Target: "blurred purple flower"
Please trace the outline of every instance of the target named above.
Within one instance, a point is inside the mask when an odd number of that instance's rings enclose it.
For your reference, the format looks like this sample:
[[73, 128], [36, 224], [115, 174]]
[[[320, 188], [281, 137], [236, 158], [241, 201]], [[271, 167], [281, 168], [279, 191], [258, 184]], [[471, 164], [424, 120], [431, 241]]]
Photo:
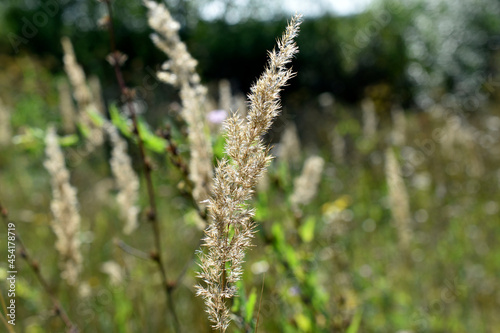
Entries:
[[299, 295], [301, 290], [300, 289], [298, 286], [293, 286], [291, 287], [290, 287], [288, 291], [290, 296], [295, 296]]
[[227, 117], [228, 113], [224, 110], [213, 110], [209, 112], [207, 116], [208, 121], [214, 124], [221, 124]]

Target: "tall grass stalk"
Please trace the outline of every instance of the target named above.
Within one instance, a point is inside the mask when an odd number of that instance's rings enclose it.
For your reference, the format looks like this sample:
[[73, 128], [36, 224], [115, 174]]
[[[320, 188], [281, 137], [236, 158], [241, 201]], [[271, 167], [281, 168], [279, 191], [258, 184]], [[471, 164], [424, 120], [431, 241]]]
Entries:
[[53, 197], [51, 204], [51, 208], [54, 218], [52, 224], [52, 228], [57, 237], [56, 248], [60, 256], [60, 265], [62, 269], [61, 276], [68, 284], [73, 286], [77, 285], [79, 275], [82, 269], [82, 258], [80, 250], [80, 242], [79, 238], [80, 224], [79, 206], [76, 194], [76, 190], [70, 183], [70, 174], [66, 167], [63, 153], [58, 142], [58, 137], [54, 127], [50, 127], [47, 131], [45, 140], [46, 146], [46, 154], [47, 158], [44, 165], [48, 172], [50, 172]]
[[178, 34], [181, 25], [172, 18], [171, 14], [163, 4], [159, 4], [153, 1], [143, 1], [148, 10], [148, 24], [156, 32], [150, 36], [154, 44], [170, 58], [162, 64], [162, 70], [157, 73], [158, 79], [180, 89], [180, 95], [182, 103], [182, 110], [181, 115], [186, 122], [189, 128], [188, 138], [191, 157], [189, 163], [189, 177], [194, 186], [193, 196], [198, 205], [204, 209], [212, 186], [213, 168], [212, 160], [213, 154], [209, 136], [210, 132], [207, 123], [205, 105], [207, 101], [207, 89], [201, 84], [201, 80], [196, 71], [197, 62], [188, 51], [186, 46], [181, 40]]
[[278, 48], [269, 53], [269, 59], [267, 67], [262, 75], [252, 87], [249, 97], [249, 112], [246, 120], [242, 120], [238, 114], [234, 114], [225, 122], [227, 139], [225, 146], [226, 157], [219, 161], [215, 174], [213, 192], [208, 204], [210, 223], [205, 232], [204, 245], [208, 251], [199, 253], [201, 270], [197, 276], [203, 281], [203, 285], [196, 285], [197, 294], [205, 300], [206, 310], [215, 329], [225, 332], [230, 323], [230, 311], [226, 302], [237, 294], [236, 282], [241, 279], [243, 272], [242, 266], [246, 250], [250, 245], [255, 232], [255, 225], [253, 221], [254, 209], [250, 208], [248, 202], [252, 197], [256, 185], [271, 159], [269, 152], [261, 137], [269, 130], [274, 119], [278, 116], [280, 109], [280, 91], [295, 74], [287, 66], [298, 51], [294, 39], [298, 34], [302, 16], [296, 15], [291, 20], [278, 44]]
[[8, 145], [10, 143], [12, 134], [10, 122], [10, 114], [8, 108], [5, 106], [0, 97], [0, 146], [4, 145]]
[[402, 176], [401, 168], [392, 148], [387, 148], [385, 155], [385, 169], [388, 188], [389, 202], [393, 218], [397, 231], [399, 244], [402, 249], [405, 250], [409, 247], [412, 235], [411, 226], [411, 219], [408, 193]]
[[[15, 240], [21, 257], [28, 265], [33, 272], [47, 294], [50, 298], [54, 309], [54, 313], [63, 321], [66, 327], [66, 331], [69, 333], [78, 333], [79, 331], [78, 327], [73, 322], [67, 314], [65, 310], [62, 306], [55, 293], [50, 287], [49, 284], [41, 272], [39, 263], [33, 259], [23, 242], [17, 230], [15, 233]], [[7, 208], [3, 206], [0, 201], [0, 214], [6, 226], [9, 227], [10, 220]], [[9, 331], [14, 332], [12, 325], [8, 324]]]
[[394, 108], [391, 113], [392, 119], [392, 123], [393, 125], [391, 133], [391, 140], [394, 146], [402, 147], [406, 141], [406, 137], [407, 127], [405, 115], [403, 110], [399, 108]]
[[103, 126], [111, 141], [112, 147], [112, 155], [110, 161], [111, 169], [115, 179], [118, 190], [117, 200], [122, 218], [126, 221], [123, 231], [126, 234], [131, 234], [138, 226], [138, 219], [139, 209], [137, 205], [139, 197], [139, 180], [135, 172], [132, 167], [132, 162], [127, 152], [127, 143], [120, 135], [115, 126], [106, 121]]
[[232, 99], [233, 101], [231, 87], [230, 81], [226, 79], [221, 79], [218, 84], [219, 94], [219, 109], [226, 111], [228, 113], [232, 111]]
[[297, 164], [300, 160], [301, 155], [301, 151], [300, 138], [298, 137], [298, 133], [296, 125], [292, 122], [289, 122], [286, 127], [284, 133], [282, 134], [279, 146], [278, 161], [282, 161], [284, 163], [290, 163], [293, 165]]
[[66, 134], [70, 134], [75, 132], [75, 123], [76, 113], [73, 102], [71, 94], [71, 90], [69, 85], [65, 80], [61, 80], [58, 84], [59, 105], [59, 109], [61, 114], [62, 122], [63, 129]]
[[373, 140], [376, 135], [377, 131], [378, 120], [376, 114], [374, 102], [370, 99], [366, 99], [361, 102], [363, 125], [363, 136], [368, 140]]
[[291, 196], [290, 200], [294, 210], [298, 210], [300, 205], [304, 205], [308, 204], [313, 200], [317, 193], [324, 166], [324, 160], [318, 156], [311, 156], [306, 160], [301, 174], [294, 182], [294, 191]]
[[73, 89], [73, 95], [77, 104], [79, 123], [89, 132], [87, 136], [87, 150], [91, 151], [102, 144], [104, 140], [103, 131], [93, 123], [88, 112], [98, 111], [94, 98], [88, 86], [85, 74], [83, 69], [77, 61], [73, 46], [70, 39], [64, 36], [61, 40], [64, 53], [64, 67]]
[[180, 332], [180, 327], [174, 304], [172, 295], [173, 291], [168, 281], [166, 268], [163, 259], [161, 243], [160, 226], [157, 209], [154, 187], [152, 179], [152, 169], [151, 164], [146, 155], [146, 151], [142, 135], [138, 125], [137, 114], [132, 100], [134, 95], [133, 91], [127, 87], [121, 70], [121, 66], [126, 56], [117, 50], [115, 42], [115, 35], [113, 23], [113, 14], [111, 0], [104, 0], [108, 14], [108, 18], [106, 24], [110, 39], [110, 44], [111, 52], [107, 59], [113, 67], [117, 81], [120, 87], [122, 98], [126, 103], [132, 121], [133, 131], [136, 137], [145, 177], [149, 202], [149, 209], [147, 214], [148, 220], [151, 224], [154, 240], [154, 249], [151, 253], [151, 258], [156, 262], [162, 278], [162, 286], [165, 293], [167, 305], [172, 318], [172, 324], [175, 332]]

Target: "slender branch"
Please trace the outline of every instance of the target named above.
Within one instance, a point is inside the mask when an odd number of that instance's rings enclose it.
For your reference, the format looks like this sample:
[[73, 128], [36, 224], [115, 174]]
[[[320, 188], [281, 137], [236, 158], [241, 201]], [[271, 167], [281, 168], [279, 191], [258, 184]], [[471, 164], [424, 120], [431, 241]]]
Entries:
[[162, 253], [160, 235], [160, 230], [153, 184], [151, 174], [152, 170], [151, 165], [146, 156], [144, 144], [138, 124], [137, 116], [134, 106], [131, 102], [134, 93], [126, 86], [120, 67], [123, 61], [123, 56], [116, 48], [114, 27], [112, 18], [113, 14], [110, 0], [105, 0], [109, 18], [107, 25], [110, 38], [111, 54], [110, 62], [114, 69], [116, 78], [120, 87], [122, 97], [126, 103], [133, 123], [133, 131], [136, 136], [141, 159], [144, 171], [150, 207], [147, 215], [148, 219], [152, 226], [154, 238], [154, 249], [151, 254], [151, 257], [157, 264], [162, 277], [162, 284], [164, 289], [169, 310], [172, 316], [174, 329], [176, 332], [180, 332], [179, 324], [172, 298], [172, 293], [173, 289], [171, 289], [168, 282], [166, 270], [162, 258]]
[[0, 318], [2, 321], [2, 322], [7, 329], [9, 333], [15, 333], [14, 329], [13, 329], [12, 325], [8, 324], [7, 319], [7, 317], [6, 317], [8, 313], [6, 305], [4, 299], [3, 295], [0, 292], [0, 299], [3, 311], [4, 311], [5, 315], [5, 318], [4, 316], [1, 312], [0, 314]]
[[146, 253], [135, 248], [127, 244], [121, 240], [117, 238], [114, 242], [121, 250], [131, 255], [141, 259], [149, 261], [151, 260], [151, 256]]
[[257, 333], [258, 328], [259, 324], [260, 314], [262, 298], [264, 289], [265, 277], [265, 271], [263, 274], [262, 282], [262, 286], [260, 296], [258, 312], [257, 316], [255, 329], [255, 333]]
[[15, 333], [15, 332], [12, 327], [12, 325], [8, 324], [7, 320], [6, 319], [3, 315], [3, 314], [0, 313], [0, 318], [2, 322], [7, 329], [9, 333]]
[[[20, 248], [21, 257], [26, 261], [45, 291], [49, 296], [52, 302], [56, 315], [59, 316], [66, 326], [68, 332], [73, 333], [79, 332], [78, 328], [71, 320], [64, 309], [46, 280], [41, 274], [38, 262], [32, 258], [23, 243], [19, 235], [16, 230], [14, 233], [16, 241]], [[6, 226], [8, 227], [9, 223], [8, 211], [0, 202], [0, 210], [1, 214]]]
[[176, 143], [173, 141], [170, 129], [170, 126], [167, 125], [167, 127], [163, 129], [157, 131], [157, 134], [164, 138], [167, 142], [166, 150], [169, 154], [170, 159], [173, 165], [177, 167], [182, 174], [184, 178], [189, 179], [189, 169], [187, 165], [180, 154]]
[[0, 293], [0, 300], [2, 307], [3, 310], [6, 315], [8, 313], [4, 298], [2, 293]]
[[[196, 256], [197, 251], [193, 251], [190, 258], [186, 263], [183, 268], [181, 272], [178, 276], [173, 285], [172, 288], [177, 288], [175, 287], [179, 286], [183, 278], [187, 272], [190, 266], [194, 263]], [[202, 243], [202, 239], [200, 239], [198, 243], [197, 248], [198, 249], [201, 247]]]
[[195, 186], [193, 182], [190, 177], [190, 171], [188, 166], [182, 158], [177, 147], [177, 144], [173, 140], [169, 128], [167, 128], [159, 131], [158, 134], [164, 138], [167, 142], [166, 150], [171, 161], [174, 166], [178, 168], [182, 175], [184, 180], [188, 186], [188, 190], [185, 191], [181, 191], [181, 194], [191, 201], [193, 206], [196, 208], [198, 214], [205, 222], [207, 224], [208, 215], [206, 206], [205, 208], [200, 206], [193, 194], [193, 190]]
[[[198, 214], [205, 223], [205, 229], [208, 224], [208, 216], [207, 209], [200, 206], [193, 195], [193, 191], [194, 185], [189, 176], [189, 168], [182, 158], [177, 147], [177, 145], [172, 138], [169, 126], [157, 132], [158, 135], [164, 138], [167, 142], [166, 150], [172, 163], [181, 173], [187, 185], [187, 189], [180, 192], [186, 198], [191, 201], [193, 207], [195, 207]], [[178, 287], [189, 268], [195, 260], [197, 251], [192, 251], [192, 254], [190, 258], [186, 263], [175, 281], [171, 284], [171, 288], [174, 289]], [[195, 249], [199, 249], [203, 242], [201, 238]]]

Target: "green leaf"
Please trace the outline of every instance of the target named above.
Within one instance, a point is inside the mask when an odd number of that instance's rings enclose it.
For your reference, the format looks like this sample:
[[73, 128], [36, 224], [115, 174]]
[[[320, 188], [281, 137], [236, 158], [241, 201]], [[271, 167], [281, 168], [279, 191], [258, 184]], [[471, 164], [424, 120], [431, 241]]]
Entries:
[[254, 310], [257, 299], [257, 294], [255, 288], [252, 288], [251, 292], [248, 298], [245, 309], [245, 322], [247, 323], [251, 322], [253, 315]]
[[128, 123], [126, 117], [122, 116], [120, 112], [115, 104], [111, 104], [109, 109], [111, 121], [120, 131], [125, 136], [130, 138], [132, 135], [129, 124]]
[[312, 324], [310, 319], [302, 313], [300, 313], [295, 316], [295, 319], [299, 328], [301, 332], [311, 332], [312, 330]]
[[197, 227], [198, 229], [202, 230], [206, 227], [205, 226], [204, 220], [200, 217], [196, 209], [192, 209], [185, 213], [184, 215], [184, 219], [185, 223], [189, 226]]
[[213, 149], [214, 157], [218, 160], [222, 159], [224, 156], [224, 148], [226, 141], [226, 137], [223, 135], [218, 135], [215, 140], [214, 144], [213, 145]]
[[122, 332], [126, 330], [127, 319], [131, 317], [133, 312], [133, 308], [130, 300], [121, 292], [114, 293], [115, 305], [116, 305], [115, 309], [114, 322], [116, 327], [119, 327]]
[[315, 222], [316, 222], [314, 217], [309, 217], [299, 228], [299, 234], [302, 240], [306, 243], [307, 243], [311, 242], [314, 238]]
[[295, 274], [300, 275], [299, 277], [302, 277], [302, 270], [299, 265], [300, 261], [298, 257], [298, 254], [295, 248], [289, 245], [285, 244], [283, 246], [284, 250], [283, 253], [285, 257], [285, 258], [292, 269], [294, 270]]
[[[246, 295], [243, 291], [239, 297], [234, 298], [234, 301], [231, 310], [234, 313], [242, 313], [242, 309], [245, 307], [246, 303]], [[245, 286], [243, 282], [244, 281], [239, 280], [236, 284], [238, 290], [244, 290]]]
[[61, 137], [59, 137], [59, 142], [60, 146], [65, 147], [72, 146], [78, 143], [79, 139], [78, 135], [74, 134], [70, 134], [72, 135], [68, 135]]
[[97, 111], [97, 110], [90, 108], [88, 110], [87, 108], [87, 113], [89, 116], [89, 117], [94, 124], [100, 127], [102, 127], [104, 124], [105, 120], [102, 114]]
[[79, 130], [85, 138], [88, 138], [90, 135], [90, 129], [84, 124], [80, 122], [80, 123], [77, 124], [77, 126]]
[[26, 329], [25, 332], [28, 333], [43, 333], [46, 331], [43, 328], [36, 323], [32, 323], [34, 324], [31, 324], [24, 329]]
[[42, 129], [33, 127], [27, 127], [23, 134], [17, 135], [12, 138], [12, 143], [16, 145], [20, 145], [23, 149], [35, 151], [38, 151], [44, 147], [44, 141], [45, 133]]
[[349, 326], [346, 332], [347, 333], [357, 333], [359, 329], [362, 317], [362, 310], [358, 310], [355, 314], [350, 325]]
[[[154, 134], [149, 128], [146, 122], [142, 119], [138, 119], [138, 126], [144, 145], [147, 149], [155, 152], [160, 153], [164, 152], [167, 145], [166, 140]], [[132, 133], [127, 117], [120, 113], [116, 105], [112, 104], [110, 107], [110, 117], [112, 122], [120, 131], [124, 135], [129, 138], [133, 138]]]
[[278, 175], [279, 181], [282, 186], [285, 190], [292, 190], [288, 187], [290, 187], [290, 171], [289, 166], [287, 163], [281, 162], [279, 163], [278, 164]]
[[272, 227], [272, 233], [275, 239], [275, 242], [278, 248], [282, 248], [285, 242], [285, 237], [283, 229], [281, 225], [277, 223], [274, 223]]
[[151, 132], [147, 124], [141, 119], [139, 119], [138, 125], [141, 136], [143, 141], [146, 148], [155, 152], [160, 153], [164, 152], [167, 145], [166, 140], [158, 136]]
[[269, 215], [269, 211], [268, 207], [269, 203], [268, 193], [266, 192], [257, 192], [256, 208], [254, 220], [259, 221], [265, 220], [267, 219]]

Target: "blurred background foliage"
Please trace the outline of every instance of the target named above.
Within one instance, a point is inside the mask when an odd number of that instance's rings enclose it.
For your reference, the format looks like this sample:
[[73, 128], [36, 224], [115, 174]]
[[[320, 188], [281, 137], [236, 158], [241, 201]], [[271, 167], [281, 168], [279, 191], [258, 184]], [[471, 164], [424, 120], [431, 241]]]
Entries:
[[[300, 163], [272, 162], [267, 190], [259, 190], [255, 202], [259, 229], [256, 248], [250, 252], [241, 297], [233, 305], [240, 321], [234, 330], [252, 332], [255, 303], [262, 284], [261, 272], [267, 272], [262, 322], [267, 332], [496, 332], [500, 326], [499, 245], [499, 93], [500, 3], [495, 0], [374, 0], [364, 12], [339, 17], [325, 11], [305, 18], [298, 41], [300, 52], [292, 66], [298, 74], [283, 93], [284, 113], [269, 134], [269, 141], [278, 143], [288, 122], [296, 123], [303, 148], [298, 154], [300, 160], [313, 153], [324, 156], [326, 163], [317, 198], [296, 217], [288, 204], [295, 178], [300, 174]], [[108, 34], [98, 27], [104, 11], [98, 0], [3, 0], [0, 4], [0, 97], [10, 110], [15, 145], [0, 148], [0, 194], [5, 197], [26, 238], [46, 263], [57, 262], [57, 252], [44, 246], [55, 239], [50, 229], [50, 187], [47, 172], [42, 168], [44, 131], [49, 123], [60, 124], [58, 85], [65, 80], [60, 39], [66, 35], [72, 40], [78, 60], [87, 74], [99, 77], [106, 105], [119, 104], [119, 91], [111, 68], [105, 59], [109, 51]], [[83, 279], [91, 290], [84, 302], [71, 300], [75, 291], [61, 283], [55, 263], [44, 268], [71, 313], [85, 331], [156, 332], [169, 326], [156, 291], [133, 281], [159, 281], [152, 267], [134, 262], [108, 238], [122, 227], [109, 194], [114, 192], [109, 175], [109, 146], [95, 154], [79, 156], [78, 149], [68, 144], [66, 151], [73, 184], [77, 187], [85, 229], [81, 239], [88, 266]], [[280, 1], [165, 0], [168, 7], [181, 25], [181, 37], [198, 63], [198, 69], [213, 98], [217, 99], [219, 80], [228, 79], [234, 94], [245, 94], [261, 72], [266, 60], [265, 50], [271, 49], [290, 15]], [[149, 106], [144, 116], [154, 130], [168, 123], [184, 157], [188, 155], [183, 124], [176, 117], [179, 99], [176, 90], [152, 79], [165, 57], [150, 41], [145, 9], [138, 0], [118, 0], [114, 4], [118, 48], [129, 57], [123, 69], [128, 85], [137, 88], [139, 100]], [[155, 177], [166, 241], [170, 269], [181, 272], [202, 237], [192, 203], [178, 193], [183, 189], [182, 177], [161, 153], [149, 152], [154, 157]], [[401, 259], [387, 196], [388, 190], [384, 173], [384, 149], [390, 145], [393, 110], [403, 110], [407, 126], [405, 143], [395, 148], [410, 195], [415, 234], [411, 250]], [[60, 321], [52, 316], [33, 276], [23, 275], [18, 288], [23, 307], [19, 314], [28, 333], [62, 329]], [[194, 274], [192, 270], [175, 295], [183, 321], [193, 331], [208, 332], [202, 302], [193, 296]], [[434, 138], [435, 130], [447, 129], [447, 112], [458, 111], [474, 130], [465, 148], [457, 142], [451, 152]], [[135, 270], [125, 271], [127, 286], [112, 287], [99, 265], [110, 258]], [[365, 134], [362, 103], [371, 100], [379, 123], [373, 136]], [[140, 236], [125, 239], [146, 250], [151, 241], [141, 225]], [[130, 153], [139, 171], [138, 150], [129, 138]], [[223, 137], [216, 137], [215, 155], [221, 157]], [[333, 147], [341, 137], [343, 155]], [[39, 13], [46, 13], [51, 19], [44, 22]], [[148, 205], [142, 196], [141, 207]]]
[[[499, 46], [500, 24], [497, 18], [500, 11], [496, 1], [468, 1], [464, 2], [415, 0], [407, 1], [373, 1], [368, 10], [359, 14], [347, 16], [324, 15], [308, 17], [303, 26], [299, 42], [302, 46], [295, 67], [301, 74], [286, 93], [299, 92], [298, 99], [303, 101], [325, 91], [330, 92], [340, 101], [355, 103], [370, 93], [370, 88], [383, 84], [388, 86], [387, 96], [403, 106], [416, 106], [424, 108], [450, 92], [455, 96], [470, 97], [478, 92], [487, 76], [495, 70], [497, 50]], [[205, 83], [227, 77], [235, 88], [246, 93], [266, 59], [261, 50], [270, 48], [288, 16], [279, 1], [252, 0], [243, 2], [201, 0], [197, 1], [172, 0], [166, 2], [176, 18], [182, 25], [181, 34], [195, 58], [199, 60], [199, 68]], [[1, 19], [0, 44], [3, 55], [30, 54], [48, 63], [51, 73], [58, 73], [62, 71], [60, 37], [69, 36], [74, 43], [79, 61], [108, 85], [110, 78], [109, 69], [104, 61], [108, 48], [107, 36], [99, 28], [99, 20], [103, 14], [99, 1], [20, 1], [4, 0], [0, 6]], [[163, 57], [150, 42], [144, 8], [139, 1], [123, 0], [115, 5], [118, 47], [132, 59], [126, 66], [129, 81], [139, 85], [144, 73], [144, 67], [160, 63]], [[50, 19], [46, 22], [36, 20], [40, 11], [49, 13]], [[17, 40], [34, 29], [34, 36], [22, 40]]]

